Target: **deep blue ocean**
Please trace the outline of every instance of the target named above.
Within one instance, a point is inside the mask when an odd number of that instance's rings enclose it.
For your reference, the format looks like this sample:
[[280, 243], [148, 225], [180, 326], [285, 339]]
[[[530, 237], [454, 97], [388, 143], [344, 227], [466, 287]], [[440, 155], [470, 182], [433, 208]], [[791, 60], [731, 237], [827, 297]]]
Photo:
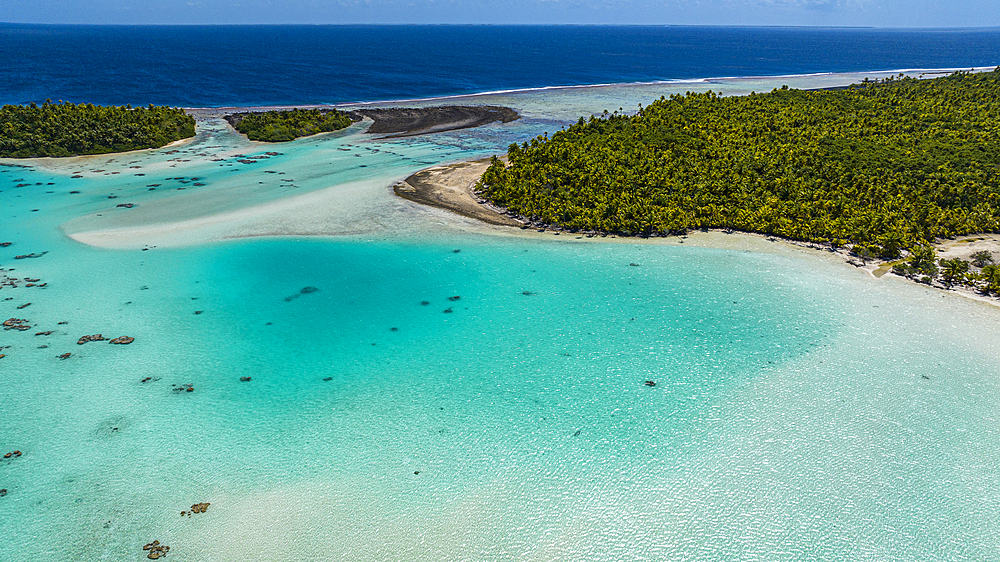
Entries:
[[336, 103], [434, 97], [520, 88], [740, 76], [756, 76], [926, 68], [960, 68], [1000, 64], [1000, 29], [958, 30], [898, 30], [803, 28], [560, 26], [79, 26], [0, 24], [0, 103], [42, 102], [46, 99], [109, 104], [164, 104], [194, 107], [241, 105]]

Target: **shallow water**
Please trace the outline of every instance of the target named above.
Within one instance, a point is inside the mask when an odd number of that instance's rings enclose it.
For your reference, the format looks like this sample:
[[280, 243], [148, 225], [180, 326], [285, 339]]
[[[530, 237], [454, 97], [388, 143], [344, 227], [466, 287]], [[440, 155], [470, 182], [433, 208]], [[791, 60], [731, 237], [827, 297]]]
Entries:
[[[356, 130], [275, 146], [251, 145], [210, 123], [193, 146], [23, 168], [0, 167], [1, 240], [0, 261], [9, 276], [39, 278], [48, 286], [0, 289], [2, 313], [31, 320], [32, 330], [1, 332], [0, 453], [19, 449], [24, 456], [0, 463], [1, 552], [12, 560], [140, 560], [142, 545], [155, 539], [172, 547], [168, 560], [988, 560], [1000, 557], [1000, 460], [997, 308], [894, 279], [875, 279], [832, 256], [745, 236], [702, 235], [661, 243], [583, 239], [565, 235], [506, 235], [393, 198], [390, 183], [430, 163], [478, 157], [549, 124], [533, 116], [513, 125], [394, 141], [370, 140]], [[119, 251], [80, 244], [64, 234], [222, 217], [261, 205], [278, 205], [265, 219], [232, 219], [173, 238], [154, 236]], [[315, 211], [338, 236], [227, 239], [234, 231], [290, 227], [303, 206], [281, 207], [290, 193], [337, 203]], [[599, 108], [615, 91], [585, 90], [510, 98], [528, 115], [542, 115], [555, 105]], [[134, 335], [132, 345], [75, 344], [82, 334]], [[283, 152], [254, 164], [233, 163], [234, 154], [256, 155]], [[182, 517], [179, 512], [207, 500], [208, 512]], [[13, 256], [48, 251], [38, 259], [13, 260]]]

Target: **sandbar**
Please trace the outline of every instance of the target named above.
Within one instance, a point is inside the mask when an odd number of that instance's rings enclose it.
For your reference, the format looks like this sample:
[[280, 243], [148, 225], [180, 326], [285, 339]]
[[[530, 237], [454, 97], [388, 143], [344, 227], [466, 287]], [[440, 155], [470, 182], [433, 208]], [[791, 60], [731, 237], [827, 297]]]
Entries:
[[473, 187], [490, 164], [490, 158], [475, 161], [463, 162], [429, 168], [416, 173], [394, 185], [394, 192], [402, 198], [422, 204], [451, 211], [460, 215], [498, 226], [515, 226], [519, 227], [523, 224], [482, 200], [474, 192]]

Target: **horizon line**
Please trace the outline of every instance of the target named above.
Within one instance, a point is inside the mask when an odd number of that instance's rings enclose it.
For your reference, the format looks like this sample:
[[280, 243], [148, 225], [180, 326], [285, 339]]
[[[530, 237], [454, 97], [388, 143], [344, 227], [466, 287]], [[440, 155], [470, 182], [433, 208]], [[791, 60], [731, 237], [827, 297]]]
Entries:
[[970, 30], [971, 31], [1000, 30], [1000, 25], [976, 26], [879, 26], [847, 25], [774, 25], [752, 24], [666, 24], [631, 23], [615, 24], [593, 23], [440, 23], [367, 23], [363, 22], [341, 23], [84, 23], [14, 22], [0, 21], [0, 26], [125, 27], [349, 27], [369, 26], [374, 27], [560, 27], [581, 27], [696, 28], [791, 29], [871, 30], [950, 31]]

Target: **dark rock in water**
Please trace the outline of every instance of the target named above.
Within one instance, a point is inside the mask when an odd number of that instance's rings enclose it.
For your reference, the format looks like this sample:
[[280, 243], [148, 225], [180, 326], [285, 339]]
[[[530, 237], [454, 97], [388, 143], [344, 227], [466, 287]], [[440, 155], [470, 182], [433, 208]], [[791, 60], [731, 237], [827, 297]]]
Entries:
[[456, 254], [461, 252], [461, 249], [456, 249], [452, 251], [454, 252], [452, 253], [456, 253]]
[[526, 296], [530, 296], [535, 294], [534, 293], [530, 291], [522, 291], [522, 295]]
[[333, 378], [331, 377], [326, 377], [322, 379], [324, 382], [328, 382], [333, 380]]
[[648, 380], [643, 383], [647, 386], [651, 387], [655, 387], [656, 385], [657, 384], [653, 381]]
[[451, 301], [456, 301], [460, 300], [461, 297], [456, 295], [457, 296], [448, 297], [448, 300]]
[[170, 546], [161, 545], [159, 541], [157, 540], [143, 546], [143, 551], [148, 551], [147, 558], [150, 559], [155, 560], [166, 556], [170, 549]]
[[48, 253], [48, 250], [40, 253], [35, 253], [20, 255], [15, 256], [15, 259], [20, 260], [20, 259], [37, 258], [41, 257]]
[[578, 430], [572, 435], [575, 437], [580, 436], [582, 432], [582, 429]]
[[361, 116], [372, 118], [375, 122], [367, 129], [367, 133], [392, 133], [397, 137], [476, 127], [496, 121], [506, 123], [520, 118], [517, 112], [510, 108], [493, 106], [442, 106], [440, 107], [414, 108], [380, 108], [362, 109], [351, 112], [352, 119], [360, 120]]
[[124, 336], [124, 335], [117, 338], [112, 339], [109, 343], [111, 344], [126, 345], [130, 344], [134, 341], [134, 337]]
[[77, 342], [78, 345], [82, 345], [89, 342], [96, 341], [105, 341], [108, 339], [102, 337], [102, 334], [96, 334], [92, 335], [85, 335], [80, 337]]
[[0, 242], [0, 247], [7, 247], [11, 245], [13, 243], [11, 242], [2, 242], [1, 244]]
[[191, 506], [191, 513], [206, 513], [208, 508], [211, 503], [205, 502], [203, 503], [198, 503]]
[[389, 329], [391, 330], [389, 331], [393, 332], [397, 332], [399, 330], [398, 327], [393, 327]]
[[309, 286], [301, 288], [300, 290], [300, 294], [308, 294], [313, 293], [319, 291], [319, 288], [310, 286]]
[[635, 263], [630, 263], [629, 266], [636, 267], [637, 267], [641, 264]]
[[64, 360], [70, 357], [71, 355], [71, 353], [65, 353], [63, 354], [58, 356], [59, 359]]
[[451, 306], [443, 311], [445, 313], [453, 313], [453, 309]]
[[135, 204], [131, 203], [124, 203], [122, 204], [118, 204], [117, 207], [120, 208], [133, 208]]
[[249, 376], [244, 376], [239, 379], [242, 382], [247, 382], [251, 381], [251, 377]]
[[13, 330], [24, 331], [30, 329], [30, 325], [28, 319], [10, 318], [1, 323], [5, 330]]
[[1, 489], [0, 490], [0, 497], [4, 497], [8, 494], [8, 490], [5, 488]]
[[18, 310], [23, 309], [31, 305], [32, 303], [29, 302], [21, 305], [17, 307]]
[[428, 301], [421, 301], [421, 303], [419, 303], [423, 306], [427, 306], [431, 303]]
[[203, 313], [205, 311], [199, 310], [194, 312], [195, 315], [199, 315]]

